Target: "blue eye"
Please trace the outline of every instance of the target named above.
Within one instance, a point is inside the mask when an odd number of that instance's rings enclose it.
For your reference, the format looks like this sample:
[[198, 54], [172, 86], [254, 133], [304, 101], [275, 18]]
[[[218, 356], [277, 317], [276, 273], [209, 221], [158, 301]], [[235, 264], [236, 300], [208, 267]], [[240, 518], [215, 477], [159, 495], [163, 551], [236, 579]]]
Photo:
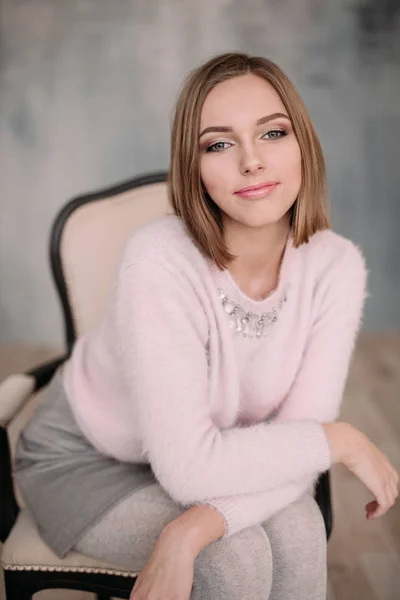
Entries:
[[[264, 134], [260, 139], [268, 139], [269, 141], [273, 141], [281, 139], [283, 137], [287, 136], [288, 132], [283, 129], [271, 129]], [[226, 148], [231, 146], [232, 144], [225, 142], [221, 141], [217, 141], [209, 145], [205, 150], [206, 153], [219, 153], [223, 152]]]
[[274, 130], [270, 130], [261, 137], [265, 139], [266, 136], [270, 136], [270, 137], [266, 139], [272, 140], [276, 140], [287, 135], [287, 132], [284, 130], [276, 129], [272, 129]]
[[216, 142], [212, 144], [206, 148], [206, 152], [220, 152], [224, 150], [226, 146], [230, 146], [229, 145], [227, 142], [223, 142], [219, 141], [221, 142]]

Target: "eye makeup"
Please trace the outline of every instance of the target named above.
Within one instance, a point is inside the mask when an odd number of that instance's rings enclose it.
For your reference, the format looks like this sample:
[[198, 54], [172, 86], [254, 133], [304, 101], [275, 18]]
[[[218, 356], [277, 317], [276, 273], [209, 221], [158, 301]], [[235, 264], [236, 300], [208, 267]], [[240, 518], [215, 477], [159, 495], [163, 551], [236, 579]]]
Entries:
[[[200, 144], [200, 150], [205, 153], [220, 153], [226, 150], [228, 147], [233, 145], [234, 143], [219, 139], [211, 142], [204, 142]], [[275, 127], [271, 127], [264, 133], [259, 138], [266, 141], [278, 141], [283, 138], [287, 136], [289, 132], [289, 128], [281, 126], [277, 126]]]

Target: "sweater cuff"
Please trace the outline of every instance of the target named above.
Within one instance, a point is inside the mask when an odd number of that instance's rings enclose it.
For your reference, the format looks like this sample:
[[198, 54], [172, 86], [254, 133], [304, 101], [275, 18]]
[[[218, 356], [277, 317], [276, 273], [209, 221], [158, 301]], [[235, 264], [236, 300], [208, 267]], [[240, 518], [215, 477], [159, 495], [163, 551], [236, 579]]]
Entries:
[[319, 422], [314, 422], [315, 430], [315, 451], [317, 452], [318, 462], [316, 466], [317, 470], [322, 473], [330, 469], [333, 463], [331, 450], [328, 438], [322, 426]]
[[224, 520], [225, 524], [224, 535], [219, 539], [226, 539], [243, 528], [243, 523], [248, 517], [247, 511], [240, 508], [240, 503], [232, 502], [232, 498], [219, 498], [217, 507], [212, 501], [208, 501], [203, 504], [213, 508], [218, 511], [221, 516]]
[[[232, 512], [236, 514], [236, 510], [233, 511], [231, 507], [232, 503], [232, 499], [227, 499], [224, 503], [224, 500], [218, 499], [218, 506], [215, 505], [211, 499], [211, 501], [207, 501], [195, 503], [195, 506], [206, 506], [213, 509], [218, 512], [224, 521], [224, 534], [218, 539], [224, 539], [230, 535], [231, 535], [230, 530], [230, 525], [227, 518], [226, 513]], [[231, 510], [225, 509], [224, 505], [225, 503]]]

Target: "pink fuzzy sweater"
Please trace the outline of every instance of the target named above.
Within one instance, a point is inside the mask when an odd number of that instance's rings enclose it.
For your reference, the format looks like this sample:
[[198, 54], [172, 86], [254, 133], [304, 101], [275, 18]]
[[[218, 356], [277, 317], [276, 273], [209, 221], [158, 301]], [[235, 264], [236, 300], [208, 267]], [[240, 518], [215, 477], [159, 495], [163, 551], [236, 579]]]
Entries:
[[[225, 537], [254, 524], [262, 522], [312, 488], [319, 474], [331, 466], [330, 448], [321, 424], [337, 420], [355, 339], [362, 320], [367, 274], [362, 254], [352, 242], [329, 230], [316, 233], [308, 243], [294, 249], [292, 234], [288, 238], [277, 287], [265, 300], [255, 301], [241, 291], [227, 270], [221, 271], [197, 249], [178, 217], [170, 215], [149, 224], [134, 233], [126, 246], [107, 312], [100, 328], [80, 337], [64, 370], [64, 383], [75, 417], [84, 434], [98, 450], [121, 461], [149, 462], [159, 483], [181, 505], [205, 504], [215, 507], [226, 519]], [[236, 305], [258, 316], [267, 313], [264, 322], [278, 315], [259, 338], [236, 331], [238, 323], [228, 312]]]

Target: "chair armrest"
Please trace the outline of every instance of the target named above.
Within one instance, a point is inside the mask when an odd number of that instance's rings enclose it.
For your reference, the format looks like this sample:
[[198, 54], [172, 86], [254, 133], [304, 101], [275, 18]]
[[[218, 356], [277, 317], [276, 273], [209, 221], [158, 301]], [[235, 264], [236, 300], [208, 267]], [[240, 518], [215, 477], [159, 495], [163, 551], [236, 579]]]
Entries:
[[11, 462], [11, 454], [7, 431], [5, 428], [0, 427], [0, 511], [0, 541], [4, 543], [10, 532], [18, 514], [19, 510], [14, 491], [13, 484]]
[[27, 372], [27, 375], [33, 377], [35, 381], [35, 385], [34, 392], [38, 391], [49, 383], [52, 378], [59, 367], [69, 358], [68, 353], [58, 358], [39, 365], [33, 369]]
[[330, 471], [326, 471], [321, 474], [317, 482], [315, 490], [315, 499], [321, 510], [324, 520], [327, 538], [329, 541], [333, 526], [333, 516], [332, 503], [331, 490]]
[[32, 394], [48, 384], [51, 379], [60, 365], [67, 359], [67, 355], [40, 365], [26, 373], [12, 374], [0, 383], [0, 427], [6, 428]]

